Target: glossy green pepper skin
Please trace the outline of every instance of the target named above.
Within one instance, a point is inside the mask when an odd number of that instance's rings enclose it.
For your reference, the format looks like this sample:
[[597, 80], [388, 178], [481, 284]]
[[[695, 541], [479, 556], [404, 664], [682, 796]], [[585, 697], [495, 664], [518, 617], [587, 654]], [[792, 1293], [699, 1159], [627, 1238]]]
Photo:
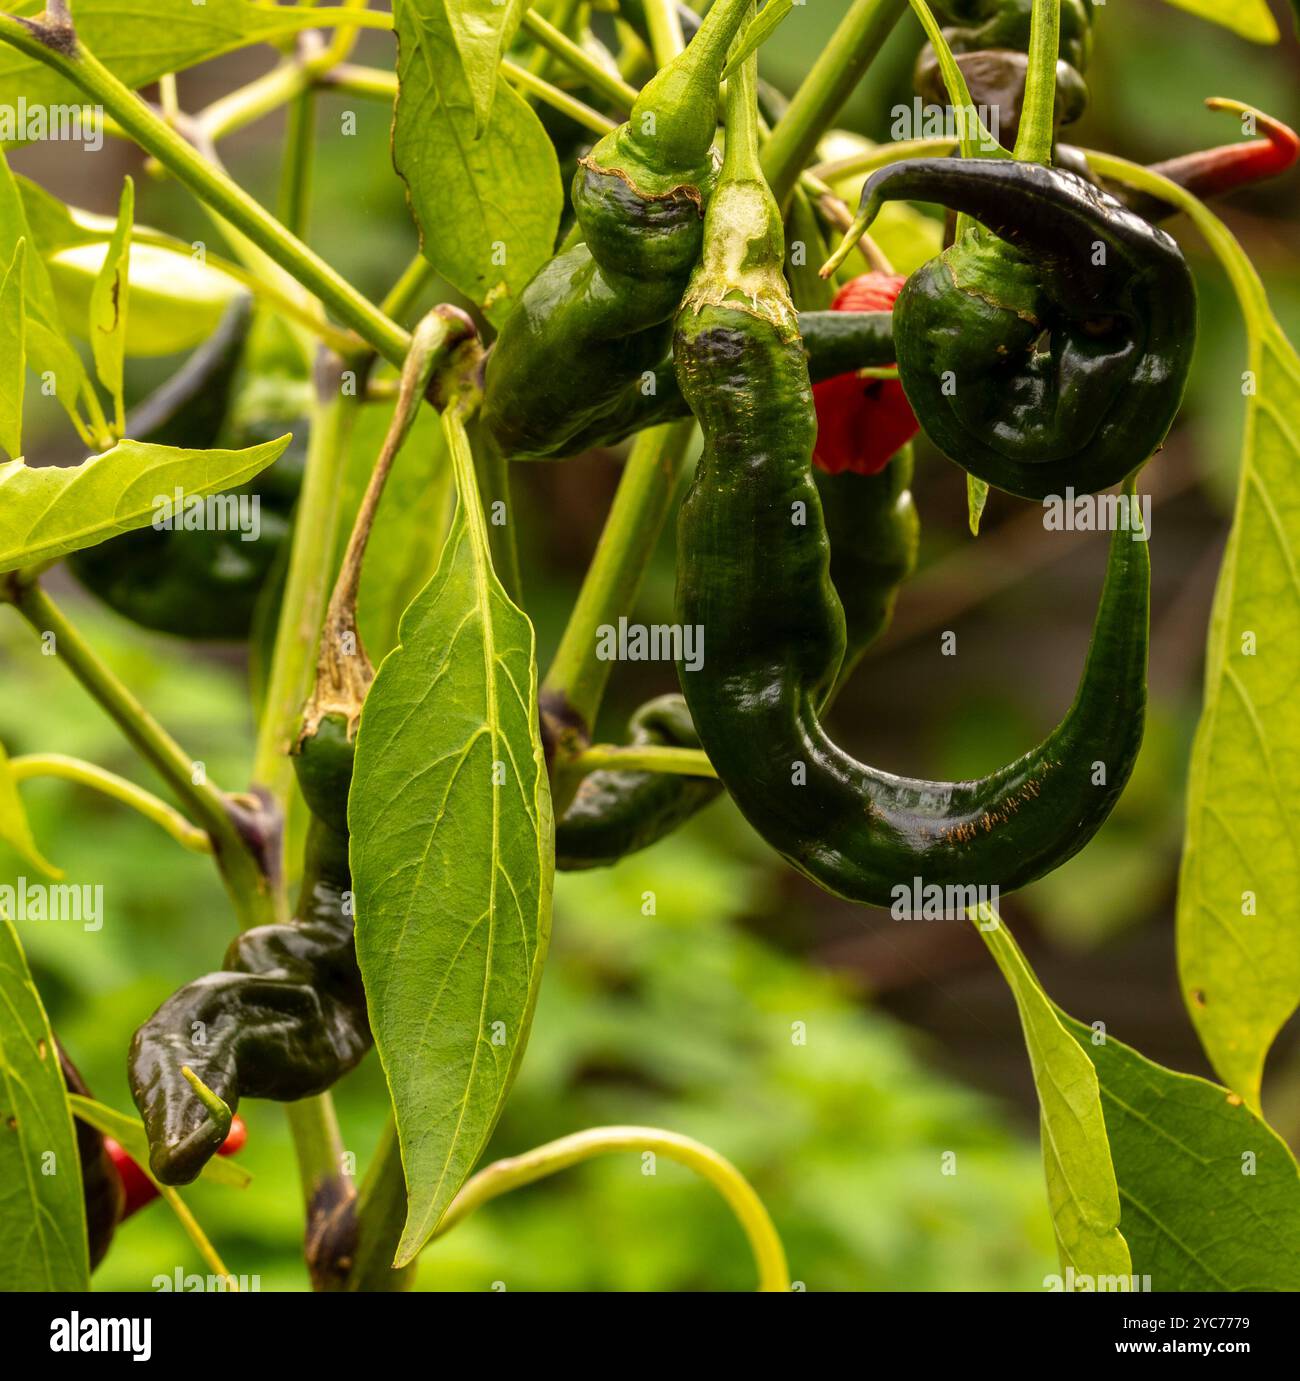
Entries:
[[129, 1083], [149, 1137], [151, 1170], [162, 1183], [185, 1184], [194, 1179], [225, 1137], [181, 1071], [187, 1065], [233, 1112], [242, 1096], [292, 1101], [323, 1092], [360, 1061], [371, 1045], [364, 991], [356, 960], [351, 912], [346, 808], [352, 753], [343, 719], [330, 716], [301, 746], [294, 760], [300, 786], [312, 812], [306, 844], [304, 873], [295, 920], [248, 929], [229, 946], [221, 971], [196, 980], [172, 995], [136, 1033], [129, 1056]]
[[[761, 177], [752, 122], [746, 138], [742, 106], [708, 218], [704, 259], [679, 312], [674, 351], [681, 383], [704, 433], [704, 451], [679, 519], [678, 620], [704, 629], [705, 662], [698, 671], [678, 670], [701, 743], [730, 794], [753, 827], [794, 866], [827, 890], [857, 902], [887, 907], [919, 877], [926, 885], [1017, 888], [1058, 866], [1083, 846], [1107, 816], [1128, 777], [1140, 745], [1145, 703], [1149, 570], [1146, 544], [1117, 531], [1088, 658], [1074, 705], [1041, 745], [989, 777], [958, 783], [900, 778], [859, 763], [830, 740], [818, 717], [845, 655], [845, 620], [830, 580], [825, 524], [810, 465], [815, 423], [807, 370], [782, 274], [780, 215]], [[743, 96], [737, 82], [728, 95], [728, 130]], [[1098, 761], [1105, 763], [1105, 784], [1096, 784]]]
[[[854, 312], [812, 311], [799, 313], [800, 328], [813, 382], [864, 368], [894, 363], [891, 312]], [[582, 430], [570, 437], [567, 444], [575, 453], [596, 447], [615, 445], [645, 428], [686, 417], [691, 412], [679, 388], [670, 349], [656, 363], [625, 388], [618, 399], [605, 402]]]
[[1019, 497], [1040, 500], [1070, 487], [1092, 493], [1120, 482], [1162, 444], [1181, 403], [1196, 340], [1196, 299], [1192, 276], [1174, 240], [1075, 174], [1034, 164], [999, 160], [939, 159], [901, 162], [875, 174], [864, 187], [861, 208], [870, 215], [887, 199], [937, 201], [979, 220], [993, 235], [976, 227], [910, 277], [894, 305], [894, 335], [901, 381], [917, 418], [939, 449], [976, 477]]
[[241, 448], [293, 432], [293, 439], [278, 461], [250, 484], [229, 492], [257, 497], [259, 532], [255, 541], [234, 530], [161, 530], [145, 527], [74, 554], [67, 563], [82, 584], [107, 605], [142, 627], [187, 638], [242, 640], [248, 636], [256, 603], [289, 539], [305, 458], [307, 432], [300, 390], [262, 391], [260, 413], [233, 423], [228, 415], [237, 406], [250, 322], [249, 306], [241, 302], [232, 306], [215, 336], [191, 356], [180, 372], [142, 403], [127, 420], [127, 435], [139, 441], [203, 450], [219, 445]]
[[626, 389], [665, 358], [671, 337], [671, 319], [699, 253], [703, 208], [715, 179], [716, 95], [727, 51], [746, 11], [748, 0], [718, 0], [689, 47], [642, 88], [628, 122], [601, 139], [580, 163], [572, 185], [573, 204], [585, 243], [551, 260], [532, 279], [502, 329], [485, 370], [483, 418], [500, 452], [513, 459], [538, 459], [573, 453], [578, 437], [597, 428], [608, 411], [618, 409]]
[[[717, 780], [658, 773], [600, 770], [586, 775], [556, 828], [556, 867], [564, 872], [607, 866], [662, 839], [719, 796], [723, 787]], [[647, 702], [634, 713], [628, 724], [628, 743], [634, 746], [652, 745], [699, 748], [699, 742], [683, 697], [671, 693]]]
[[908, 444], [876, 475], [862, 475], [847, 471], [834, 475], [816, 469], [815, 477], [830, 550], [830, 577], [843, 609], [845, 624], [845, 650], [835, 689], [843, 685], [869, 646], [885, 631], [891, 619], [899, 588], [915, 569], [921, 526], [910, 487], [913, 470], [913, 450]]

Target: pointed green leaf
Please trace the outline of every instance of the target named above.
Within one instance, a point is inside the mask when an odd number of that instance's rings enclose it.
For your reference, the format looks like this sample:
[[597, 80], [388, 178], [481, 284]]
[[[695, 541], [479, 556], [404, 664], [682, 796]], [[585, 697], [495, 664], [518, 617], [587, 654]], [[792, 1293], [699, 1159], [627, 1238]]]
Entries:
[[1166, 0], [1169, 4], [1220, 25], [1251, 41], [1263, 44], [1273, 44], [1279, 41], [1280, 33], [1266, 0]]
[[1216, 1084], [1162, 1067], [1114, 1038], [1060, 1013], [1061, 1020], [1090, 1058], [1096, 1070], [1122, 1207], [1122, 1225], [1136, 1275], [1149, 1277], [1153, 1291], [1300, 1291], [1300, 1172], [1287, 1145], [1232, 1092]]
[[[149, 1145], [146, 1131], [140, 1119], [120, 1112], [91, 1098], [70, 1093], [69, 1102], [74, 1116], [117, 1142], [143, 1172], [153, 1179], [149, 1166]], [[199, 1179], [240, 1189], [247, 1187], [253, 1180], [251, 1172], [230, 1158], [218, 1155], [211, 1158], [201, 1169]]]
[[737, 70], [747, 57], [769, 39], [794, 7], [795, 0], [769, 0], [765, 6], [749, 24], [738, 39], [729, 56], [723, 75], [727, 79]]
[[0, 744], [0, 841], [8, 845], [33, 866], [51, 878], [60, 879], [64, 873], [46, 860], [40, 852], [30, 827], [8, 756], [2, 744]]
[[89, 318], [89, 336], [98, 377], [114, 400], [116, 431], [119, 436], [125, 431], [123, 389], [127, 317], [129, 308], [129, 263], [131, 234], [134, 221], [134, 188], [132, 178], [126, 177], [122, 189], [117, 222], [108, 244], [103, 263], [95, 279], [91, 294]]
[[460, 62], [443, 0], [396, 0], [399, 91], [393, 124], [393, 159], [407, 187], [408, 200], [420, 234], [422, 253], [436, 270], [499, 324], [538, 268], [551, 256], [564, 200], [555, 150], [532, 107], [505, 83], [497, 91], [487, 124], [478, 131], [473, 94]]
[[475, 134], [481, 134], [488, 122], [495, 98], [500, 61], [513, 40], [526, 6], [526, 0], [446, 0], [447, 17], [466, 80], [472, 94], [476, 119]]
[[86, 1291], [90, 1287], [87, 1234], [79, 1160], [61, 1067], [46, 1014], [31, 977], [15, 927], [0, 907], [0, 1244], [0, 1291]]
[[978, 536], [982, 517], [989, 493], [989, 484], [968, 472], [967, 476], [968, 524], [972, 536]]
[[242, 450], [195, 451], [126, 440], [77, 466], [32, 468], [17, 460], [0, 464], [0, 573], [48, 561], [151, 523], [179, 488], [187, 500], [240, 486], [258, 474], [279, 456], [290, 440], [289, 435]]
[[[78, 401], [89, 386], [80, 357], [75, 349], [65, 340], [60, 315], [46, 265], [39, 253], [25, 253], [22, 262], [26, 349], [29, 363], [34, 370], [45, 377], [45, 388], [52, 390], [79, 429]], [[0, 262], [11, 263], [19, 240], [25, 240], [34, 248], [35, 244], [26, 220], [23, 198], [2, 151], [0, 151]], [[10, 51], [0, 44], [0, 54]]]
[[23, 262], [27, 241], [21, 237], [15, 245], [12, 257], [0, 287], [0, 447], [13, 459], [19, 459], [23, 453], [21, 439], [26, 367], [25, 322], [23, 288]]
[[549, 938], [553, 852], [551, 805], [538, 723], [533, 629], [526, 616], [510, 602], [491, 567], [488, 539], [463, 422], [450, 411], [443, 420], [460, 498], [438, 569], [401, 620], [400, 645], [385, 659], [367, 696], [359, 730], [349, 808], [357, 948], [377, 1047], [393, 1100], [408, 1191], [408, 1216], [395, 1264], [412, 1260], [479, 1159], [500, 1113], [526, 1044]]
[[1016, 1000], [1040, 1104], [1044, 1164], [1061, 1265], [1090, 1276], [1128, 1276], [1131, 1272], [1129, 1252], [1120, 1230], [1120, 1202], [1100, 1099], [1098, 1079], [1091, 1062], [1062, 1023], [1016, 943], [995, 912], [982, 906], [973, 918]]

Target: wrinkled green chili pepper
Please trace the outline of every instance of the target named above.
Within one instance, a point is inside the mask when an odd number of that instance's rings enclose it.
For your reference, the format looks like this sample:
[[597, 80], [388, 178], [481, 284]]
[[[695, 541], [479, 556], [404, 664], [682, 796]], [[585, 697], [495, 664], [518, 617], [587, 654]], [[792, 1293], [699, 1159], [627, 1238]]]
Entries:
[[1178, 246], [1170, 237], [1072, 173], [1023, 162], [947, 158], [903, 161], [874, 174], [864, 187], [859, 219], [870, 220], [884, 200], [903, 198], [940, 202], [981, 222], [991, 234], [977, 226], [909, 278], [894, 307], [894, 338], [901, 380], [920, 424], [943, 452], [981, 480], [1021, 497], [1039, 499], [1065, 491], [1094, 492], [1119, 482], [1162, 444], [1180, 405], [1195, 345], [1196, 303], [1193, 279]]
[[[556, 828], [556, 867], [568, 871], [609, 865], [666, 837], [721, 793], [721, 784], [714, 779], [657, 773], [599, 770], [586, 775]], [[630, 718], [628, 743], [635, 746], [658, 745], [698, 749], [699, 742], [683, 697], [672, 693], [650, 701], [639, 708]]]
[[[123, 1183], [105, 1143], [103, 1134], [86, 1122], [74, 1117], [74, 1129], [80, 1166], [87, 1228], [89, 1263], [92, 1271], [99, 1265], [107, 1253], [124, 1210], [125, 1194]], [[91, 1097], [90, 1091], [62, 1044], [55, 1040], [66, 1089], [70, 1093]]]
[[111, 608], [144, 628], [195, 639], [245, 639], [248, 635], [257, 601], [287, 543], [305, 461], [306, 427], [300, 389], [250, 376], [248, 354], [251, 309], [243, 299], [230, 307], [217, 333], [191, 356], [186, 365], [127, 418], [126, 435], [138, 441], [193, 449], [242, 448], [292, 432], [294, 438], [277, 462], [250, 484], [231, 491], [229, 495], [256, 497], [259, 529], [256, 540], [245, 540], [238, 529], [141, 528], [74, 554], [67, 563], [83, 585]]
[[131, 1090], [149, 1136], [151, 1170], [162, 1183], [183, 1184], [194, 1179], [225, 1138], [229, 1120], [213, 1116], [182, 1071], [186, 1067], [233, 1112], [242, 1096], [292, 1101], [322, 1092], [358, 1063], [371, 1044], [364, 992], [355, 954], [352, 917], [347, 902], [350, 886], [346, 808], [353, 749], [343, 717], [330, 716], [302, 743], [293, 763], [311, 815], [296, 919], [246, 930], [229, 946], [222, 971], [197, 979], [170, 997], [136, 1033], [128, 1060]]
[[747, 0], [717, 0], [694, 40], [641, 90], [628, 122], [601, 139], [577, 168], [571, 197], [586, 242], [552, 259], [532, 279], [502, 329], [486, 366], [483, 418], [501, 452], [514, 459], [545, 458], [574, 451], [574, 439], [596, 428], [611, 409], [617, 411], [627, 388], [661, 363], [669, 350], [672, 317], [700, 250], [703, 210], [717, 173], [713, 149], [718, 85], [729, 45], [746, 12]]
[[[704, 257], [679, 311], [674, 349], [680, 381], [704, 432], [705, 448], [679, 519], [678, 621], [704, 628], [707, 654], [701, 670], [678, 669], [699, 738], [719, 776], [752, 826], [792, 864], [829, 891], [858, 902], [887, 906], [918, 877], [927, 885], [1015, 888], [1045, 874], [1083, 847], [1107, 816], [1128, 777], [1140, 745], [1144, 715], [1149, 573], [1146, 544], [1116, 531], [1088, 658], [1074, 703], [1061, 724], [1034, 750], [987, 778], [953, 783], [899, 778], [857, 762], [829, 739], [818, 716], [839, 672], [845, 645], [844, 615], [830, 582], [825, 527], [810, 464], [815, 425], [807, 369], [782, 273], [783, 239], [780, 216], [757, 162], [751, 60], [728, 92], [726, 162], [707, 217]], [[1135, 450], [1130, 469], [1146, 457]]]

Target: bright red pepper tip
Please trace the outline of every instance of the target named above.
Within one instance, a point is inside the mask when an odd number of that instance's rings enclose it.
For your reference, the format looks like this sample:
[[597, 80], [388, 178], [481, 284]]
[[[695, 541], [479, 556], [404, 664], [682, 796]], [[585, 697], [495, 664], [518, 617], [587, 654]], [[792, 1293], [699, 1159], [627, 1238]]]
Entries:
[[[869, 476], [880, 472], [899, 449], [914, 437], [920, 429], [900, 383], [895, 380], [864, 379], [845, 373], [812, 386], [818, 421], [818, 432], [813, 462], [826, 473], [836, 474], [846, 470]], [[831, 310], [842, 311], [891, 311], [906, 277], [874, 270], [853, 279], [838, 291]]]

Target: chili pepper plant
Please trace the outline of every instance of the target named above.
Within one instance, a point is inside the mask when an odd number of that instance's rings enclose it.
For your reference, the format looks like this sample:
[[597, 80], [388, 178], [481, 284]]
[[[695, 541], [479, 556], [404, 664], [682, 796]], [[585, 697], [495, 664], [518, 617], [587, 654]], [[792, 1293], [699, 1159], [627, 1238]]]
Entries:
[[[1299, 754], [1300, 360], [1271, 310], [1264, 282], [1211, 202], [1292, 168], [1300, 142], [1278, 118], [1210, 91], [1226, 140], [1149, 165], [1074, 138], [1110, 15], [1088, 0], [839, 0], [821, 55], [792, 80], [768, 81], [769, 56], [810, 16], [800, 0], [715, 0], [700, 13], [673, 0], [417, 0], [267, 5], [238, 0], [49, 0], [0, 13], [0, 111], [13, 112], [0, 184], [0, 603], [120, 733], [141, 770], [124, 776], [76, 754], [77, 734], [0, 750], [0, 1251], [4, 1289], [84, 1290], [134, 1213], [175, 1211], [216, 1288], [239, 1283], [180, 1188], [205, 1179], [233, 1197], [249, 1181], [241, 1107], [279, 1101], [291, 1127], [306, 1282], [330, 1292], [406, 1289], [446, 1236], [489, 1200], [598, 1156], [678, 1161], [716, 1188], [737, 1220], [762, 1291], [814, 1288], [739, 1145], [730, 1159], [677, 1126], [577, 1126], [505, 1160], [487, 1152], [526, 1053], [547, 963], [555, 873], [608, 868], [649, 848], [671, 874], [678, 830], [702, 812], [727, 813], [750, 851], [877, 924], [929, 926], [983, 948], [1017, 1010], [1042, 1122], [1043, 1206], [1062, 1264], [1039, 1288], [1293, 1289], [1300, 1285], [1300, 1178], [1261, 1097], [1265, 1060], [1300, 998], [1300, 859], [1288, 781]], [[1123, 801], [1146, 729], [1152, 574], [1163, 554], [1149, 499], [1198, 349], [1198, 287], [1184, 247], [1206, 244], [1241, 307], [1245, 425], [1235, 503], [1206, 642], [1203, 715], [1191, 750], [1176, 914], [1177, 982], [1213, 1080], [1158, 1064], [1109, 1026], [1104, 988], [1067, 1012], [1040, 981], [999, 911], [1002, 898], [1063, 868]], [[924, 516], [912, 492], [918, 458], [938, 489], [958, 485], [976, 549], [984, 507], [1080, 513], [1106, 569], [1058, 722], [965, 781], [899, 775], [859, 759], [837, 698], [863, 677], [918, 564]], [[24, 956], [24, 927], [81, 896], [46, 855], [23, 802], [41, 776], [138, 812], [224, 887], [224, 913], [173, 917], [209, 943], [207, 965], [140, 997], [133, 1040], [115, 1053], [133, 1104], [94, 1098]], [[317, 147], [391, 111], [391, 165], [419, 250], [360, 286], [311, 245]], [[248, 774], [217, 780], [149, 689], [95, 645], [86, 610], [149, 630], [157, 657], [246, 670], [255, 744]], [[531, 564], [541, 542], [527, 476], [593, 451], [619, 474], [603, 529], [553, 637]], [[34, 148], [59, 136], [125, 159], [116, 214], [96, 214], [44, 186]], [[865, 77], [905, 47], [907, 100], [880, 144], [837, 127]], [[387, 1130], [359, 1157], [350, 1140], [345, 1081], [361, 1065], [382, 1071]], [[250, 191], [233, 135], [280, 114], [276, 194]], [[602, 707], [626, 660], [661, 661], [664, 680], [619, 733]], [[253, 47], [273, 55], [257, 76], [197, 102], [189, 68]], [[637, 623], [641, 585], [662, 542], [676, 563], [674, 621]], [[1268, 5], [1195, 5], [1245, 41], [1279, 41]], [[31, 416], [57, 417], [65, 454], [23, 456]], [[156, 183], [187, 213], [154, 229], [135, 213]], [[889, 687], [891, 714], [909, 716], [909, 690]], [[372, 233], [359, 206], [345, 235]]]

